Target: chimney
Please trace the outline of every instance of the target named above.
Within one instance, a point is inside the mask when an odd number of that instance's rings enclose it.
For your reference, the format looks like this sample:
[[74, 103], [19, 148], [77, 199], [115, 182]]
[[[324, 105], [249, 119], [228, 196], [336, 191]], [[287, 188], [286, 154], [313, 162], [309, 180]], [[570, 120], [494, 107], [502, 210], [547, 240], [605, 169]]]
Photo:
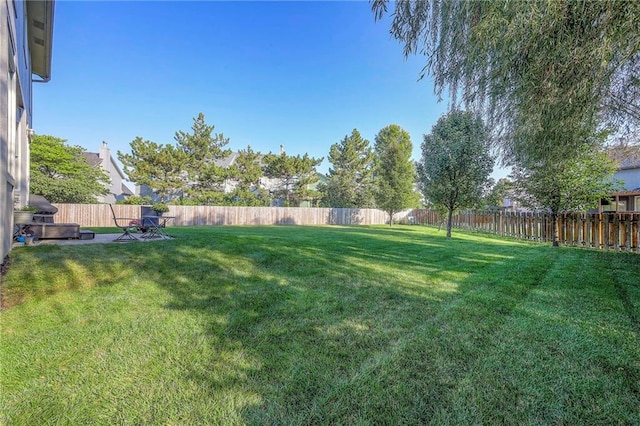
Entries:
[[101, 149], [100, 147], [99, 158], [100, 158], [104, 160], [109, 160], [110, 158], [110, 151], [108, 147], [108, 145], [106, 141], [103, 141], [102, 144]]

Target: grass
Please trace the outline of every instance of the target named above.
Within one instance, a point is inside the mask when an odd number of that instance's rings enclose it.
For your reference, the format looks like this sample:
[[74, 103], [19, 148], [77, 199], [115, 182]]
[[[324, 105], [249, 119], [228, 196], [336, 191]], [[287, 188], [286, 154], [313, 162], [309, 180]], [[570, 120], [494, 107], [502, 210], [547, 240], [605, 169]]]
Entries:
[[252, 227], [172, 228], [174, 240], [144, 244], [22, 247], [12, 250], [12, 266], [3, 283], [5, 309], [0, 315], [1, 338], [0, 423], [9, 424], [480, 424], [640, 424], [640, 259], [639, 255], [552, 247], [456, 231], [452, 240], [430, 227]]

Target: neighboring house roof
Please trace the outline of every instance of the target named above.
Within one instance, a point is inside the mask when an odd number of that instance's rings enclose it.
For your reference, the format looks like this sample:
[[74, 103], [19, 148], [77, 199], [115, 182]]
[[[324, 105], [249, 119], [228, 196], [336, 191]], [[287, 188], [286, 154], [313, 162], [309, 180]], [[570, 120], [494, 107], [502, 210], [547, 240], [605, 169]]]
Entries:
[[89, 164], [93, 167], [95, 167], [101, 164], [102, 160], [97, 153], [83, 152], [83, 154], [87, 160]]
[[636, 146], [618, 145], [619, 146], [614, 146], [608, 149], [608, 154], [617, 164], [617, 170], [626, 170], [640, 168], [640, 146]]
[[[234, 164], [240, 154], [239, 152], [235, 151], [228, 155], [227, 157], [220, 159], [215, 160], [215, 164], [220, 167], [225, 168], [227, 168]], [[258, 162], [260, 166], [264, 166], [263, 159], [264, 159], [264, 155], [259, 155], [257, 159]]]
[[[98, 153], [88, 152], [83, 152], [84, 156], [88, 162], [92, 167], [101, 167], [104, 160]], [[109, 161], [111, 162], [112, 166], [111, 170], [115, 170], [118, 175], [119, 175], [120, 179], [125, 180], [125, 176], [123, 172], [113, 158], [114, 157], [110, 157]], [[135, 195], [135, 193], [123, 183], [121, 183], [121, 195]], [[110, 152], [108, 155], [110, 156]]]
[[231, 166], [235, 161], [237, 158], [239, 154], [238, 152], [232, 152], [231, 154], [226, 157], [221, 159], [217, 159], [215, 162], [216, 165], [223, 168], [227, 168]]
[[620, 161], [619, 164], [618, 170], [626, 170], [631, 169], [640, 168], [640, 157], [629, 157]]
[[136, 194], [122, 182], [121, 188], [122, 194], [124, 195], [131, 196]]
[[113, 158], [112, 156], [110, 159], [110, 160], [113, 167], [114, 167], [121, 179], [125, 180], [126, 178], [125, 174]]
[[612, 196], [640, 196], [640, 188], [637, 188], [632, 190], [628, 190], [618, 191], [611, 193]]
[[[104, 160], [100, 158], [98, 153], [87, 152], [83, 152], [83, 154], [91, 166], [95, 167], [101, 165]], [[116, 162], [111, 158], [110, 160], [114, 168], [118, 174], [122, 179], [126, 178], [123, 172]]]
[[52, 51], [53, 35], [54, 7], [54, 0], [31, 0], [24, 3], [27, 5], [29, 45], [31, 59], [32, 73], [38, 75], [45, 82], [50, 80], [51, 76]]

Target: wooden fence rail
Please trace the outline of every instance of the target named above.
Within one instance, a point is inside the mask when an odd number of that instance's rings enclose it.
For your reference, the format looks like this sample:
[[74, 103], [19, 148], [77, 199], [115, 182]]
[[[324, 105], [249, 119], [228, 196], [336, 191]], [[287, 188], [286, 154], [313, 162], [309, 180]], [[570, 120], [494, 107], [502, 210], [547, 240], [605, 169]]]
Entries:
[[[164, 215], [174, 217], [169, 226], [235, 225], [376, 225], [389, 223], [387, 213], [374, 209], [265, 207], [197, 206], [170, 206], [170, 211]], [[640, 213], [585, 213], [581, 214], [565, 214], [560, 216], [557, 224], [559, 243], [565, 245], [634, 252], [640, 253]], [[549, 213], [515, 212], [466, 211], [454, 215], [453, 224], [455, 228], [476, 230], [523, 239], [551, 243], [554, 223]], [[113, 217], [107, 204], [54, 204], [59, 209], [55, 217], [56, 223], [77, 223], [84, 227], [113, 227]], [[433, 210], [420, 209], [398, 213], [394, 219], [403, 222], [408, 216], [410, 223], [434, 225], [443, 225], [443, 219]], [[142, 215], [141, 206], [125, 205], [113, 205], [118, 217], [138, 218]]]
[[[388, 223], [388, 217], [385, 212], [374, 209], [322, 208], [251, 207], [203, 206], [172, 206], [165, 215], [175, 217], [168, 225], [173, 226], [228, 225], [372, 225]], [[55, 216], [55, 223], [77, 223], [84, 227], [109, 227], [114, 226], [113, 216], [107, 204], [54, 204], [59, 209]], [[127, 205], [113, 205], [117, 217], [130, 218], [140, 218], [142, 214], [141, 206]], [[398, 215], [400, 218], [407, 215], [408, 211]]]
[[[640, 213], [585, 213], [581, 214], [563, 214], [557, 220], [558, 238], [559, 244], [575, 246], [634, 252], [640, 253]], [[465, 211], [453, 216], [453, 228], [468, 229], [488, 232], [501, 235], [542, 242], [552, 242], [554, 221], [549, 213], [517, 212]], [[418, 224], [443, 225], [443, 220], [434, 210], [412, 210], [413, 221]]]

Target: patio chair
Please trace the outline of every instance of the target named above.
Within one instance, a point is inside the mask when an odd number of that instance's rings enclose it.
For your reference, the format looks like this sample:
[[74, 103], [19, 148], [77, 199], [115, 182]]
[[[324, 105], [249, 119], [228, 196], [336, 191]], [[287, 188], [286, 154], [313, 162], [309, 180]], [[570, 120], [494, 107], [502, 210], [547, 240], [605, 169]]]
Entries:
[[119, 228], [123, 233], [113, 241], [116, 242], [123, 242], [138, 241], [138, 238], [130, 232], [136, 227], [131, 225], [131, 221], [138, 221], [138, 219], [130, 218], [118, 218], [116, 215], [112, 205], [110, 203], [109, 206], [112, 213], [115, 226]]

